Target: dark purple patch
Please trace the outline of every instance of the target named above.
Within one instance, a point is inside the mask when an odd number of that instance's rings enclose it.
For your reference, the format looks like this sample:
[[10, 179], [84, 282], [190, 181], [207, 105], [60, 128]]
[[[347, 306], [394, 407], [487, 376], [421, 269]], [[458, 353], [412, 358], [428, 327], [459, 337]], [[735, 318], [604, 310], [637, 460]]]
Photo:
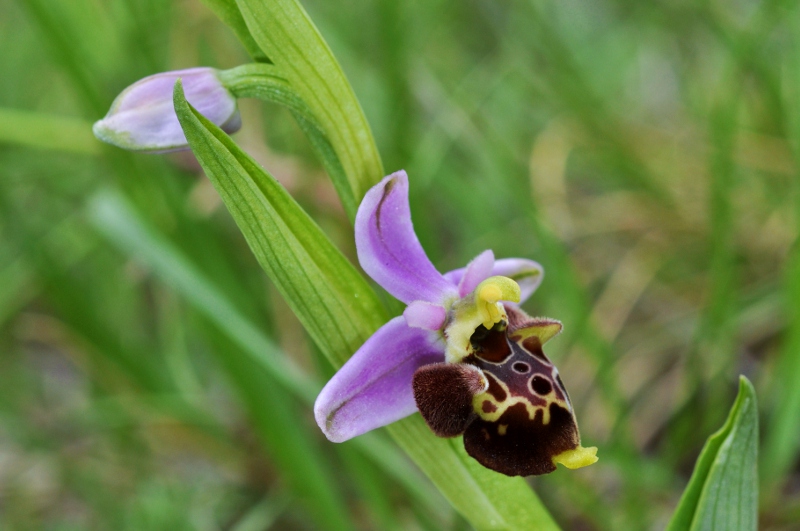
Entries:
[[549, 361], [543, 352], [541, 343], [538, 337], [534, 336], [526, 337], [522, 342], [522, 347], [532, 355], [536, 357], [549, 362]]
[[[556, 468], [552, 461], [552, 457], [579, 446], [578, 430], [573, 416], [569, 411], [554, 403], [550, 405], [550, 420], [547, 425], [542, 422], [542, 411], [538, 410], [534, 419], [530, 420], [524, 404], [516, 404], [508, 408], [495, 423], [478, 418], [468, 426], [464, 435], [464, 442], [467, 453], [488, 468], [510, 476], [521, 476], [538, 475], [552, 472]], [[501, 424], [508, 425], [504, 435], [498, 435], [497, 427]]]
[[[548, 402], [544, 398], [533, 392], [530, 386], [530, 375], [535, 374], [549, 374], [552, 370], [552, 365], [532, 356], [517, 343], [509, 342], [510, 354], [503, 363], [496, 364], [487, 362], [477, 356], [470, 358], [471, 363], [482, 369], [489, 379], [490, 387], [489, 391], [499, 402], [505, 400], [508, 395], [523, 398], [534, 406], [546, 406]], [[505, 383], [505, 388], [500, 387], [499, 382]]]
[[487, 413], [491, 413], [496, 412], [497, 408], [494, 403], [488, 400], [484, 400], [482, 403], [482, 407], [481, 408], [483, 412]]
[[376, 218], [377, 230], [380, 235], [381, 233], [381, 218], [383, 205], [385, 201], [388, 197], [391, 191], [394, 187], [396, 183], [396, 179], [390, 179], [386, 184], [384, 188], [383, 193], [380, 199], [376, 208]]
[[516, 372], [521, 374], [525, 374], [529, 372], [530, 371], [530, 367], [527, 363], [521, 362], [515, 362], [512, 367], [512, 369]]
[[545, 377], [541, 375], [535, 375], [531, 380], [531, 387], [534, 392], [540, 395], [544, 396], [549, 394], [552, 390], [552, 385], [549, 380]]
[[487, 377], [489, 382], [488, 393], [492, 395], [498, 402], [503, 402], [507, 397], [507, 393], [498, 382], [497, 377], [490, 373], [484, 373]]
[[[563, 395], [559, 398], [568, 402], [571, 402], [567, 391], [558, 373], [556, 374], [557, 391], [561, 391]], [[556, 392], [557, 396], [560, 393]]]

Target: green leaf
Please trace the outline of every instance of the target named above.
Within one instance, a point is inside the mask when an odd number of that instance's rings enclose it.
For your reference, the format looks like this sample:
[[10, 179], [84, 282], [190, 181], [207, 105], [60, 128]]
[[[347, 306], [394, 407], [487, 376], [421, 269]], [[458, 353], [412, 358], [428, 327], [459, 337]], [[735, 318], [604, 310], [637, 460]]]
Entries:
[[279, 183], [246, 154], [223, 132], [195, 111], [185, 99], [180, 81], [175, 87], [175, 109], [190, 145], [207, 175], [217, 189], [259, 262], [311, 336], [325, 354], [340, 365], [388, 318], [375, 294], [363, 278]]
[[[242, 231], [261, 264], [322, 350], [336, 367], [340, 367], [387, 318], [374, 293], [363, 279], [284, 189], [235, 144], [224, 132], [197, 113], [186, 101], [179, 81], [175, 89], [175, 109], [190, 145]], [[415, 415], [389, 427], [390, 434], [432, 480], [449, 501], [478, 529], [530, 529], [553, 530], [558, 528], [535, 494], [521, 478], [507, 478], [480, 466], [465, 454], [462, 448], [453, 446], [456, 442], [438, 438], [431, 434], [420, 417]]]
[[[353, 197], [360, 200], [369, 188], [378, 182], [384, 175], [383, 167], [367, 121], [351, 87], [330, 49], [300, 4], [295, 0], [237, 0], [242, 15], [252, 36], [266, 55], [285, 73], [290, 84], [308, 106], [330, 141], [344, 169]], [[348, 211], [352, 219], [355, 212]]]
[[758, 502], [757, 462], [758, 440], [758, 420], [756, 395], [753, 386], [745, 377], [741, 376], [738, 396], [723, 427], [709, 438], [700, 455], [691, 478], [666, 531], [704, 531], [708, 530], [733, 531], [752, 531], [757, 529]]

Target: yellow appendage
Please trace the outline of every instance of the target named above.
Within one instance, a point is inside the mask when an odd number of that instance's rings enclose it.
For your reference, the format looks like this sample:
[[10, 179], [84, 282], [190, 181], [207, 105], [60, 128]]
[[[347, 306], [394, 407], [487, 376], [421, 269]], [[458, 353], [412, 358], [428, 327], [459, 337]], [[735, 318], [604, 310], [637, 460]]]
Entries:
[[597, 447], [591, 447], [587, 448], [580, 446], [578, 448], [566, 451], [558, 455], [553, 457], [554, 464], [561, 464], [570, 469], [576, 469], [591, 465], [598, 461], [597, 452]]
[[501, 321], [506, 317], [504, 309], [498, 302], [503, 300], [513, 302], [520, 302], [521, 292], [518, 284], [510, 278], [499, 276], [495, 276], [487, 279], [480, 283], [475, 291], [475, 301], [481, 321], [485, 328], [491, 329], [493, 325]]

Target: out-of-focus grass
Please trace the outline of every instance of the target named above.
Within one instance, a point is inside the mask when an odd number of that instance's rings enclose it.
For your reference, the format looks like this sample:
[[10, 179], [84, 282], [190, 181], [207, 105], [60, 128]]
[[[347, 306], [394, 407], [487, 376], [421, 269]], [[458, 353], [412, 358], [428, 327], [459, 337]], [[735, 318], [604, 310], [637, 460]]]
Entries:
[[[348, 73], [376, 135], [387, 172], [404, 167], [411, 175], [412, 211], [421, 241], [440, 270], [458, 267], [487, 247], [500, 256], [534, 257], [546, 267], [545, 283], [526, 309], [565, 321], [565, 332], [549, 349], [573, 396], [585, 443], [600, 446], [600, 463], [579, 472], [562, 471], [530, 481], [565, 529], [658, 529], [667, 522], [705, 438], [722, 423], [742, 372], [755, 383], [762, 409], [762, 529], [790, 529], [800, 513], [797, 422], [800, 417], [800, 305], [797, 239], [800, 222], [800, 5], [779, 0], [754, 4], [595, 2], [362, 2], [347, 6], [314, 0], [304, 3]], [[248, 59], [233, 35], [198, 0], [18, 1], [0, 5], [0, 424], [0, 526], [4, 529], [459, 529], [467, 527], [424, 483], [383, 439], [334, 447], [316, 431], [307, 399], [289, 393], [252, 348], [260, 342], [291, 360], [311, 382], [323, 382], [331, 371], [267, 281], [191, 155], [133, 156], [95, 143], [73, 128], [100, 118], [120, 89], [148, 73], [200, 65], [230, 68]], [[298, 128], [283, 110], [242, 100], [245, 128], [235, 139], [283, 182], [347, 254], [354, 257], [351, 227]], [[141, 221], [178, 256], [223, 299], [245, 329], [210, 313], [156, 265], [97, 228], [89, 214], [89, 200], [108, 188], [123, 196]]]

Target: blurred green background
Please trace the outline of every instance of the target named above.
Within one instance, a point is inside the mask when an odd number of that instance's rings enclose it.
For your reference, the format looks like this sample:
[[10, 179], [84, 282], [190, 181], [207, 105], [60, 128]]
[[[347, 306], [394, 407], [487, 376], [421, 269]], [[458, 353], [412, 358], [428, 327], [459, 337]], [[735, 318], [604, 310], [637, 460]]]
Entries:
[[[566, 331], [548, 348], [572, 395], [585, 444], [600, 446], [598, 465], [575, 472], [563, 470], [530, 481], [562, 527], [572, 530], [662, 529], [677, 502], [705, 439], [723, 423], [737, 390], [738, 373], [754, 381], [761, 405], [761, 530], [797, 529], [800, 518], [800, 251], [800, 2], [779, 0], [712, 2], [374, 0], [348, 3], [305, 0], [304, 5], [339, 59], [365, 110], [388, 171], [408, 170], [415, 227], [429, 256], [442, 271], [459, 267], [482, 250], [539, 260], [547, 272], [541, 289], [525, 306], [529, 313], [561, 319]], [[96, 142], [89, 129], [123, 88], [147, 74], [200, 65], [227, 68], [249, 61], [239, 43], [199, 0], [17, 0], [0, 4], [0, 497], [0, 529], [60, 530], [470, 529], [380, 432], [360, 443], [330, 444], [315, 426], [309, 403], [281, 392], [258, 354], [274, 347], [293, 357], [319, 385], [333, 373], [262, 272], [191, 153], [135, 156]], [[302, 133], [285, 109], [242, 99], [243, 129], [234, 139], [285, 185], [340, 247], [354, 260], [352, 229]]]

